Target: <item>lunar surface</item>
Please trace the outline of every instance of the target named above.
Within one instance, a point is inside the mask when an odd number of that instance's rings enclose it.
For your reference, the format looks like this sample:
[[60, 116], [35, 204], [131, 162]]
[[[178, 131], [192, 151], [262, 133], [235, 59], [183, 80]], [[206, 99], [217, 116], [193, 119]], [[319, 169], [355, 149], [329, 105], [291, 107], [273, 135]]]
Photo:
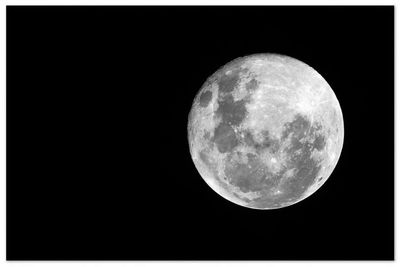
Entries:
[[227, 200], [245, 207], [257, 209], [273, 209], [285, 207], [297, 203], [311, 195], [323, 185], [331, 174], [337, 163], [343, 146], [344, 132], [343, 117], [339, 102], [330, 86], [318, 72], [303, 62], [287, 56], [272, 54], [258, 54], [236, 59], [221, 68], [207, 79], [195, 98], [189, 115], [188, 128], [188, 137], [191, 156], [198, 171], [207, 184], [216, 192]]

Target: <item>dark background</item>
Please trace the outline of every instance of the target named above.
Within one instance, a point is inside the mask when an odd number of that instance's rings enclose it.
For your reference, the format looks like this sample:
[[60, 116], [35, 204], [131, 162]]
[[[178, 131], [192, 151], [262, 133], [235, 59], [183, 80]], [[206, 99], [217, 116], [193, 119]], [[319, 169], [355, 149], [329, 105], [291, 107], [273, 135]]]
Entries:
[[[7, 11], [7, 260], [320, 260], [389, 260], [394, 258], [394, 7], [20, 7], [8, 6]], [[316, 69], [331, 85], [342, 107], [345, 125], [345, 142], [338, 165], [325, 185], [310, 197], [294, 205], [282, 209], [265, 211], [245, 208], [229, 202], [211, 190], [198, 173], [191, 159], [187, 138], [187, 120], [193, 99], [207, 77], [224, 64], [240, 56], [264, 52], [280, 53], [299, 59]]]

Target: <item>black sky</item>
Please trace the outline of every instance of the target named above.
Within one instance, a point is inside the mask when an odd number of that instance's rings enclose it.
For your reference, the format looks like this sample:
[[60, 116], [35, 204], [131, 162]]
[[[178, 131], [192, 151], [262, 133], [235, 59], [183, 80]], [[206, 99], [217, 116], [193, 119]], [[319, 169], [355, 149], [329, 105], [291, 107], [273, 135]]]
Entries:
[[[9, 6], [7, 10], [7, 260], [257, 260], [389, 260], [394, 258], [394, 7], [21, 7]], [[304, 201], [283, 209], [264, 211], [243, 208], [222, 198], [209, 188], [199, 175], [190, 157], [186, 131], [188, 114], [195, 95], [210, 74], [226, 63], [240, 56], [266, 52], [279, 53], [296, 58], [315, 68], [329, 83], [341, 104], [345, 127], [344, 147], [338, 165], [324, 186]]]

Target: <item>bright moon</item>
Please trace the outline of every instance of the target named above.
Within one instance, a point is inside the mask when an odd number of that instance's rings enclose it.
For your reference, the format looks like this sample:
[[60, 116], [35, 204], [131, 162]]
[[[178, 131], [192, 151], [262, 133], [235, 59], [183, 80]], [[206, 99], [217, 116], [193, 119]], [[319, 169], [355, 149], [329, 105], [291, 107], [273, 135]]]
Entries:
[[198, 171], [207, 184], [216, 192], [227, 200], [245, 207], [257, 209], [273, 209], [285, 207], [296, 203], [310, 196], [324, 184], [335, 168], [342, 150], [344, 135], [343, 117], [339, 102], [330, 86], [318, 72], [303, 62], [287, 56], [272, 54], [258, 54], [236, 59], [224, 66], [209, 77], [195, 98], [189, 115], [188, 134], [191, 156]]

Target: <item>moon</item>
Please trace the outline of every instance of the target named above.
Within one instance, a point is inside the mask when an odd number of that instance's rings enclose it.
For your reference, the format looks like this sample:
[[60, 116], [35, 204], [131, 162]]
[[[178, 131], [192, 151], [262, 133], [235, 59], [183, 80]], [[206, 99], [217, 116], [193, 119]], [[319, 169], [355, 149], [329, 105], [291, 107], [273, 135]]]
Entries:
[[310, 66], [292, 57], [275, 54], [256, 54], [235, 59], [222, 67], [207, 79], [195, 97], [189, 114], [188, 125], [188, 138], [191, 156], [195, 166], [202, 178], [214, 191], [227, 200], [244, 207], [263, 210], [287, 207], [303, 200], [318, 190], [328, 179], [338, 162], [343, 147], [344, 133], [343, 115], [337, 98], [332, 89], [322, 76]]

